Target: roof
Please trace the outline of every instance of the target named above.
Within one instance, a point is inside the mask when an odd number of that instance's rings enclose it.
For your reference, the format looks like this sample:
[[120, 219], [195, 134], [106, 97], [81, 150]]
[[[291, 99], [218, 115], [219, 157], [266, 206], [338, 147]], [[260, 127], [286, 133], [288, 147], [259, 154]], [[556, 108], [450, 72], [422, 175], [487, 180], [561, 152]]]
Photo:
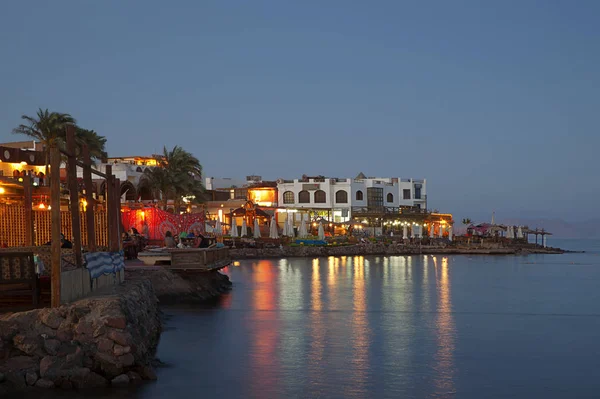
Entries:
[[361, 172], [354, 178], [357, 179], [367, 179], [367, 178], [363, 172]]

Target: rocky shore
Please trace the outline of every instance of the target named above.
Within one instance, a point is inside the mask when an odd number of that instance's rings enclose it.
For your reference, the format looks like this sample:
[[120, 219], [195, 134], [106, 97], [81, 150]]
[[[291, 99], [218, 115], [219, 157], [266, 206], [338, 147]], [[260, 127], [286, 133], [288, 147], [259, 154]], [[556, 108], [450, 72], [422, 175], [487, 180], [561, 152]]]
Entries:
[[162, 267], [128, 267], [125, 273], [126, 281], [150, 281], [154, 288], [154, 291], [161, 304], [167, 304], [187, 302], [201, 302], [214, 298], [231, 289], [231, 283], [228, 276], [222, 274], [216, 271], [210, 272], [188, 272], [190, 273], [177, 272], [177, 273]]
[[16, 390], [43, 388], [86, 389], [131, 383], [145, 379], [152, 380], [156, 378], [151, 364], [159, 341], [161, 325], [157, 298], [150, 281], [136, 280], [111, 288], [102, 294], [53, 309], [37, 309], [31, 311], [0, 315], [0, 394]]
[[279, 248], [242, 248], [230, 250], [231, 259], [268, 258], [309, 257], [344, 256], [392, 255], [412, 255], [421, 254], [444, 255], [458, 254], [477, 255], [524, 255], [537, 253], [546, 254], [560, 254], [566, 251], [555, 248], [525, 247], [480, 247], [476, 246], [470, 247], [458, 247], [408, 246], [396, 244], [372, 243], [343, 246], [286, 246]]

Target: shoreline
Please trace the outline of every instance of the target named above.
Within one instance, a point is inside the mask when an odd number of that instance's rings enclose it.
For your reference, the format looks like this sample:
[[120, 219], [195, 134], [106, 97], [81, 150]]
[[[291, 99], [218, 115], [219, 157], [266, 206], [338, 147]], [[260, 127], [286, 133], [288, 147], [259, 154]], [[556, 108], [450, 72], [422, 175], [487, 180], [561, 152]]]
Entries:
[[289, 246], [277, 248], [230, 248], [230, 255], [233, 260], [271, 258], [316, 257], [341, 256], [368, 256], [372, 255], [381, 256], [439, 255], [515, 255], [524, 256], [532, 254], [555, 254], [574, 253], [578, 252], [564, 250], [559, 248], [521, 247], [504, 248], [500, 247], [440, 247], [373, 244], [359, 244], [346, 246], [324, 246], [320, 247], [302, 246]]

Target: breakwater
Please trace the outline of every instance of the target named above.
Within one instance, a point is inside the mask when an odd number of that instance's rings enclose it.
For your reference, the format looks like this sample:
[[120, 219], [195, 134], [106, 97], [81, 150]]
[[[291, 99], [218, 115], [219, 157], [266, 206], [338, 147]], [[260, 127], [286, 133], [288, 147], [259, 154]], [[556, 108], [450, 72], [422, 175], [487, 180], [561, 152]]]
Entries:
[[158, 301], [150, 281], [139, 280], [112, 287], [93, 297], [84, 299], [52, 309], [37, 309], [31, 311], [0, 315], [0, 393], [25, 389], [29, 387], [43, 388], [86, 389], [133, 382], [144, 379], [156, 379], [151, 365], [161, 332]]
[[444, 255], [460, 254], [477, 255], [525, 255], [534, 253], [553, 254], [560, 254], [566, 251], [555, 248], [525, 247], [508, 247], [486, 246], [458, 247], [410, 246], [395, 244], [374, 243], [340, 246], [287, 246], [272, 248], [239, 248], [230, 250], [230, 256], [234, 259], [263, 258], [310, 257], [338, 256], [397, 255], [416, 255], [421, 254]]

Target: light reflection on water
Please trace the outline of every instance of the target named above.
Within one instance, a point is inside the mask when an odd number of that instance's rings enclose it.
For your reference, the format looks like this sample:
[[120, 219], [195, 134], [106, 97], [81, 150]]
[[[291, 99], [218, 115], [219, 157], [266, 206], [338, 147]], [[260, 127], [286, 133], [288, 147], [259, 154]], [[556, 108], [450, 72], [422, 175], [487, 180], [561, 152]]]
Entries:
[[201, 308], [169, 308], [169, 330], [163, 334], [158, 356], [171, 366], [158, 371], [159, 381], [134, 392], [128, 397], [151, 398], [198, 396], [237, 398], [506, 398], [560, 397], [595, 398], [600, 390], [597, 361], [600, 348], [597, 337], [600, 333], [600, 258], [564, 256], [504, 257], [421, 256], [356, 257], [242, 261], [227, 271], [234, 284], [233, 290], [214, 305]]

